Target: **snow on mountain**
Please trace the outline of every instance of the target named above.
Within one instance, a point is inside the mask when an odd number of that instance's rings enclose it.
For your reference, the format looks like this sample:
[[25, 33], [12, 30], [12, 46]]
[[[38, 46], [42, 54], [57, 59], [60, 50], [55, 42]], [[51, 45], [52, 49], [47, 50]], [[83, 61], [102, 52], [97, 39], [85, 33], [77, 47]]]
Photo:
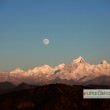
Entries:
[[85, 77], [87, 79], [88, 79], [96, 77], [103, 75], [110, 75], [110, 64], [108, 64], [104, 59], [103, 62], [101, 64], [95, 65], [88, 64], [84, 59], [85, 58], [79, 57], [78, 58], [74, 60], [71, 64], [65, 65], [64, 69], [60, 72], [59, 71], [59, 76], [61, 79], [65, 79], [69, 80], [73, 79], [74, 80], [79, 80]]
[[102, 60], [100, 64], [108, 64], [108, 62], [106, 60]]
[[25, 71], [19, 68], [16, 68], [16, 69], [10, 72], [11, 73], [23, 73]]
[[27, 71], [27, 73], [30, 75], [27, 77], [31, 77], [31, 80], [32, 78], [35, 82], [39, 83], [37, 82], [41, 83], [39, 82], [43, 82], [47, 83], [48, 81], [46, 80], [51, 80], [52, 78], [51, 77], [53, 73], [54, 73], [53, 68], [52, 68], [48, 65], [44, 64], [46, 65], [39, 66]]
[[53, 72], [53, 68], [52, 68], [48, 65], [45, 64], [45, 65], [33, 68], [32, 70], [28, 70], [28, 72], [30, 72], [34, 74], [51, 74]]
[[85, 58], [79, 57], [78, 58], [74, 60], [71, 64], [65, 65], [64, 69], [60, 72], [60, 75], [59, 75], [61, 79], [67, 78], [66, 79], [68, 80], [73, 79], [77, 80], [86, 75], [91, 73], [91, 71], [89, 71], [89, 70], [94, 67], [90, 66], [90, 64], [86, 63], [87, 62], [83, 59]]
[[65, 64], [64, 63], [59, 65], [55, 67], [54, 67], [53, 71], [56, 73], [60, 71], [64, 68]]
[[15, 68], [17, 69], [10, 71], [10, 75], [12, 76], [19, 77], [23, 76], [21, 77], [26, 76], [28, 75], [27, 72], [19, 68]]
[[80, 63], [86, 63], [86, 62], [83, 57], [79, 56], [77, 59], [73, 60], [73, 64]]
[[[30, 69], [27, 71], [21, 70], [23, 69], [18, 68], [12, 71], [7, 75], [0, 73], [0, 79], [5, 80], [3, 79], [7, 80], [11, 80], [10, 81], [18, 83], [19, 82], [24, 82], [39, 83], [37, 82], [42, 83], [42, 82], [46, 84], [50, 81], [58, 79], [63, 80], [70, 80], [86, 82], [87, 81], [92, 80], [98, 77], [105, 76], [110, 76], [110, 64], [108, 64], [106, 60], [102, 60], [100, 64], [97, 64], [95, 65], [87, 63], [84, 58], [80, 56], [76, 59], [71, 62], [73, 63], [67, 64], [61, 64], [53, 68], [46, 64], [41, 66], [36, 67], [32, 69]], [[6, 76], [3, 76], [4, 75]]]

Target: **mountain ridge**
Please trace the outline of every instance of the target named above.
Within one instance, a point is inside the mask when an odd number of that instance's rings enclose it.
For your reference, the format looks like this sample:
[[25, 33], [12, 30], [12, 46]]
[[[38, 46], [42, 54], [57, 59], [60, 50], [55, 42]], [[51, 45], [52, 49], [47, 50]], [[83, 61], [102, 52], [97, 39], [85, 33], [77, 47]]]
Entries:
[[[1, 72], [0, 75], [0, 82], [7, 81], [9, 81], [18, 84], [22, 82], [31, 83], [48, 84], [54, 81], [56, 81], [56, 79], [63, 80], [67, 80], [80, 81], [84, 82], [95, 79], [95, 78], [103, 76], [110, 76], [110, 65], [106, 60], [102, 60], [100, 64], [95, 64], [95, 65], [87, 63], [84, 58], [80, 56], [81, 57], [79, 57], [71, 62], [70, 64], [61, 64], [57, 66], [53, 67], [53, 68], [46, 64], [42, 65], [43, 66], [38, 66], [32, 69], [25, 71], [19, 68], [16, 69], [7, 73], [6, 74]], [[82, 79], [84, 80], [81, 80]]]

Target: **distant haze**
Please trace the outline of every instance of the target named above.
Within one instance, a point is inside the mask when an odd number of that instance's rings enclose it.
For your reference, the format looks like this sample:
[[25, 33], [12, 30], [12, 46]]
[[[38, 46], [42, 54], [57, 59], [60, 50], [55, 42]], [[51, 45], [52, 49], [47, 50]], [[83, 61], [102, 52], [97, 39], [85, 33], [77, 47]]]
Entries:
[[[103, 58], [109, 62], [110, 62], [110, 4], [109, 0], [38, 0], [34, 1], [28, 0], [4, 0], [0, 2], [0, 70], [11, 70], [17, 67], [20, 67], [24, 69], [32, 68], [39, 65], [45, 64], [49, 64], [50, 66], [54, 66], [63, 63], [69, 63], [71, 60], [76, 58], [81, 55], [90, 63], [99, 63]], [[51, 42], [50, 45], [46, 46], [43, 45], [42, 40], [47, 37]]]

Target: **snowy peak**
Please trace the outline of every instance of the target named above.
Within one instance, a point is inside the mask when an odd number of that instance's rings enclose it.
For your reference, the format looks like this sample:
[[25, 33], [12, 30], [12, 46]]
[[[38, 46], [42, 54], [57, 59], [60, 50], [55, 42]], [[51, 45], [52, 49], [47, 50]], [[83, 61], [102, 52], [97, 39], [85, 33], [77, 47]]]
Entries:
[[108, 62], [106, 60], [102, 60], [100, 64], [108, 64]]
[[38, 70], [42, 69], [40, 70], [45, 69], [53, 69], [48, 65], [47, 64], [37, 67], [34, 68], [36, 69], [40, 69]]
[[79, 57], [72, 62], [74, 63], [86, 63], [86, 62], [83, 57], [79, 56], [81, 57]]
[[54, 68], [54, 71], [61, 70], [64, 68], [65, 64], [64, 63], [59, 65]]
[[11, 73], [23, 73], [25, 71], [19, 68], [16, 68], [16, 69], [10, 72]]
[[45, 65], [37, 67], [36, 67], [30, 71], [33, 73], [51, 73], [53, 70], [49, 65], [45, 64]]

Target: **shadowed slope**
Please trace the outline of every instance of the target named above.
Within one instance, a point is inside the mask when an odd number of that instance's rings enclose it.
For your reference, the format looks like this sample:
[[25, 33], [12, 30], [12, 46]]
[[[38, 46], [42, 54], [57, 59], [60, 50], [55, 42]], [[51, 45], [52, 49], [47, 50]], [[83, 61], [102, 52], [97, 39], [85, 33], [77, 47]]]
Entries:
[[83, 88], [91, 88], [89, 87], [98, 88], [110, 88], [110, 87], [106, 86], [93, 86], [95, 85], [87, 86], [79, 86], [75, 85], [73, 86], [69, 86], [62, 84], [50, 84], [52, 85], [42, 86], [25, 90], [18, 91], [6, 94], [0, 96], [0, 110], [1, 108], [4, 110], [90, 110], [97, 109], [104, 110], [108, 110], [109, 107], [110, 109], [110, 100], [91, 100], [83, 99]]

